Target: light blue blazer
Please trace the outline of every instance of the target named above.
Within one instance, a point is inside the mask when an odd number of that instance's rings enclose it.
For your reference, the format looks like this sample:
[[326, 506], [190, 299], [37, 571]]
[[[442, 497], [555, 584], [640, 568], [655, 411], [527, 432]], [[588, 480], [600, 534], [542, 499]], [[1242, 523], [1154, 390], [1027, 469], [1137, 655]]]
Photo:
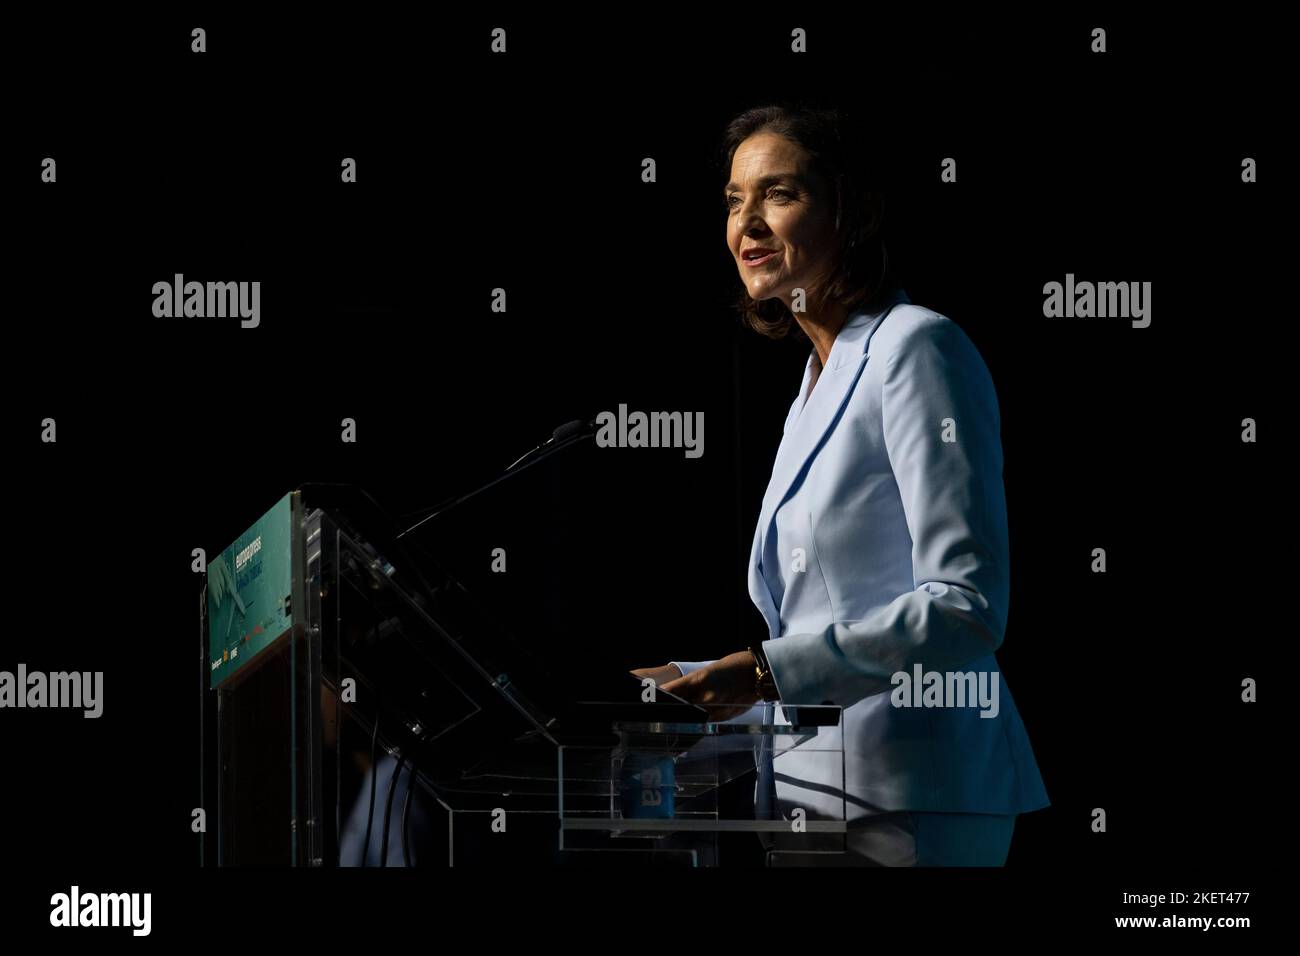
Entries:
[[[764, 647], [782, 703], [766, 706], [769, 720], [788, 724], [790, 705], [830, 703], [846, 708], [832, 742], [843, 747], [843, 774], [836, 753], [795, 748], [768, 758], [767, 774], [781, 810], [803, 807], [810, 817], [845, 814], [850, 820], [889, 810], [1020, 813], [1049, 805], [1027, 733], [993, 656], [1003, 639], [1009, 601], [1010, 565], [998, 402], [989, 371], [971, 340], [954, 321], [913, 304], [901, 290], [882, 308], [850, 315], [809, 395], [817, 354], [811, 353], [798, 396], [791, 407], [757, 523], [749, 568], [749, 592], [769, 628]], [[997, 716], [981, 716], [979, 706], [895, 707], [895, 673], [914, 675], [918, 663], [924, 672], [982, 672], [999, 683]], [[674, 662], [686, 673], [710, 662]]]

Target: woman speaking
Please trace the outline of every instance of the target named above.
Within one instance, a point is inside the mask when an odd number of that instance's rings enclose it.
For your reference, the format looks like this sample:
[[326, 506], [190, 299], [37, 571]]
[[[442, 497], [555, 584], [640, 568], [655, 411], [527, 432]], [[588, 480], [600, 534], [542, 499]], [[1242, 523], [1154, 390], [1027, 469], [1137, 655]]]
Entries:
[[802, 383], [791, 406], [755, 530], [749, 567], [749, 593], [768, 624], [768, 640], [714, 661], [673, 663], [634, 672], [726, 719], [762, 704], [771, 723], [788, 723], [787, 706], [830, 703], [842, 707], [843, 767], [836, 752], [786, 750], [760, 767], [757, 801], [764, 816], [848, 817], [845, 862], [867, 865], [1003, 865], [1017, 814], [1049, 805], [1028, 737], [993, 656], [1003, 639], [1009, 596], [1009, 549], [997, 396], [987, 368], [968, 336], [948, 318], [911, 303], [891, 279], [882, 230], [883, 200], [861, 180], [862, 168], [834, 111], [767, 106], [745, 112], [730, 123], [725, 134], [727, 242], [744, 287], [740, 302], [748, 325], [775, 338], [797, 329], [812, 345]]

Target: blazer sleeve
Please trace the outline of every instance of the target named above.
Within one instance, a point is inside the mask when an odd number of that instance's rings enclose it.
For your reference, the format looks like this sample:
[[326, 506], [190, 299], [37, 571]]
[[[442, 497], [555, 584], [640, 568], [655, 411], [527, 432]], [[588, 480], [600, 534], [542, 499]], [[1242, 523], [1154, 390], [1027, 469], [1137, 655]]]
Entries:
[[[885, 359], [881, 404], [883, 437], [910, 533], [914, 589], [899, 596], [864, 619], [836, 622], [820, 632], [786, 635], [763, 644], [782, 701], [797, 704], [828, 703], [846, 707], [866, 697], [892, 689], [891, 675], [920, 663], [925, 671], [954, 671], [996, 650], [1003, 640], [1009, 596], [1009, 550], [998, 403], [991, 377], [974, 344], [952, 320], [936, 315], [908, 331]], [[859, 547], [871, 548], [870, 530], [864, 526]]]

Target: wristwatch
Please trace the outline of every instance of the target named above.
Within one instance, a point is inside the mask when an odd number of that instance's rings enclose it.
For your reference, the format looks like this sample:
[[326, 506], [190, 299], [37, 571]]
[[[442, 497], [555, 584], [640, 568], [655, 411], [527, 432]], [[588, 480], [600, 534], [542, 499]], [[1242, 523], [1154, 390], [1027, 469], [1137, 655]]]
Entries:
[[747, 648], [755, 660], [756, 684], [756, 691], [759, 698], [765, 702], [773, 702], [779, 700], [779, 695], [766, 657], [761, 643]]

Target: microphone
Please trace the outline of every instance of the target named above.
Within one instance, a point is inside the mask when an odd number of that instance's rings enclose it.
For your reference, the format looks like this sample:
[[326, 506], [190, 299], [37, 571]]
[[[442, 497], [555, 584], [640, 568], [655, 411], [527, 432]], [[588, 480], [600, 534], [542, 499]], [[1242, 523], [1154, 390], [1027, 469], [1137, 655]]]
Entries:
[[594, 422], [579, 420], [574, 420], [557, 427], [550, 439], [523, 455], [506, 468], [506, 472], [510, 472], [531, 456], [542, 452], [552, 448], [556, 443], [563, 442], [574, 436], [586, 437], [590, 433], [594, 433]]
[[526, 453], [508, 466], [502, 474], [486, 484], [465, 494], [446, 501], [433, 507], [430, 513], [397, 535], [399, 539], [418, 528], [428, 521], [458, 506], [509, 478], [557, 453], [594, 435], [596, 431], [595, 421], [574, 420], [557, 427], [550, 438]]

